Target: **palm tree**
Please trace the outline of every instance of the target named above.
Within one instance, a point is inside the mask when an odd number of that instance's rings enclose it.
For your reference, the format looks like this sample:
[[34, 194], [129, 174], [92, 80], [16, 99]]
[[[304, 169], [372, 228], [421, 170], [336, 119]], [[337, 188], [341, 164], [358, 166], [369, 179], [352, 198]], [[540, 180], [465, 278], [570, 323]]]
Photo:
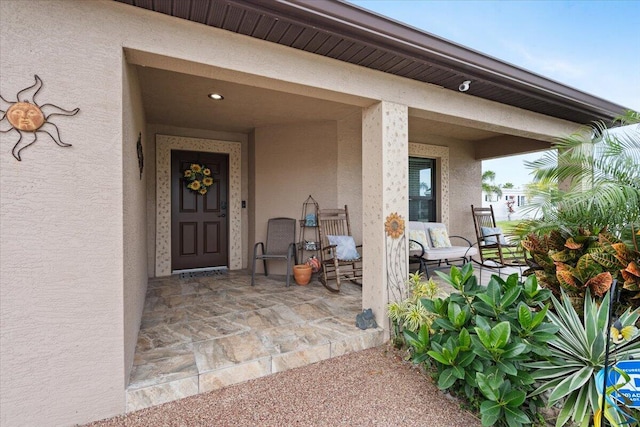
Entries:
[[494, 193], [499, 199], [502, 195], [502, 191], [499, 185], [494, 185], [495, 176], [495, 172], [490, 170], [486, 170], [482, 175], [482, 191], [491, 197]]
[[532, 188], [534, 197], [530, 206], [542, 214], [540, 220], [529, 221], [519, 229], [521, 235], [530, 232], [542, 233], [558, 227], [568, 229], [579, 227], [587, 228], [595, 232], [607, 227], [609, 231], [622, 238], [631, 238], [633, 230], [637, 230], [640, 224], [640, 112], [629, 111], [614, 121], [611, 128], [600, 122], [595, 123], [570, 136], [558, 139], [551, 150], [538, 160], [524, 163], [528, 168], [533, 169], [534, 178], [539, 185]]

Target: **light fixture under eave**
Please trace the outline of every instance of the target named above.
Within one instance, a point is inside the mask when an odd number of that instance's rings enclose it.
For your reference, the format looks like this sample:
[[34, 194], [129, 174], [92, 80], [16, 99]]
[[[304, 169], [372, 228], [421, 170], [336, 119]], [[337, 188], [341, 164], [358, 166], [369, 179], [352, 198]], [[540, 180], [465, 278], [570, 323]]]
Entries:
[[461, 92], [465, 92], [469, 90], [471, 82], [470, 80], [465, 80], [458, 88], [459, 91]]
[[213, 100], [223, 100], [224, 98], [224, 96], [220, 94], [216, 93], [211, 93], [207, 95], [209, 96], [208, 97]]

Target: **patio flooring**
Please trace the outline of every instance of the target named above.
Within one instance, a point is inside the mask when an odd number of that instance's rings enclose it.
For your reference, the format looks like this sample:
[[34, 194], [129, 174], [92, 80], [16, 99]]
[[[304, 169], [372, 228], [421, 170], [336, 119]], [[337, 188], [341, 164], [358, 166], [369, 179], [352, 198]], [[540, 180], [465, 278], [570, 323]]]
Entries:
[[[238, 270], [210, 276], [183, 278], [177, 275], [149, 280], [143, 315], [129, 384], [126, 393], [126, 412], [137, 410], [309, 364], [350, 352], [378, 346], [385, 342], [382, 328], [361, 330], [355, 326], [355, 316], [362, 311], [362, 287], [349, 283], [343, 284], [340, 294], [330, 293], [314, 278], [308, 286], [297, 286], [294, 281], [288, 289], [283, 276], [256, 276], [256, 286], [250, 286], [250, 271]], [[452, 289], [435, 276], [444, 295]], [[482, 278], [485, 285], [492, 272], [484, 272]]]
[[128, 412], [208, 391], [348, 353], [384, 344], [382, 328], [361, 330], [355, 326], [355, 316], [362, 311], [360, 286], [349, 283], [343, 285], [340, 294], [331, 294], [316, 279], [306, 286], [292, 285], [287, 289], [283, 276], [256, 276], [256, 286], [250, 286], [250, 273], [244, 269], [217, 275], [182, 279], [177, 275], [149, 280], [144, 310], [130, 380], [126, 394]]

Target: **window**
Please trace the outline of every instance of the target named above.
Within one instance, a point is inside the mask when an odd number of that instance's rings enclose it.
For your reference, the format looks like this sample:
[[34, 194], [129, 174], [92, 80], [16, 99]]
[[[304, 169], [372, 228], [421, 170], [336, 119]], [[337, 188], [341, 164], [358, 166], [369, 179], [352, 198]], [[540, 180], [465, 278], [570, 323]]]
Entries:
[[409, 177], [408, 181], [409, 191], [409, 220], [413, 221], [432, 222], [436, 222], [436, 202], [437, 198], [435, 185], [436, 181], [435, 160], [426, 158], [409, 157]]

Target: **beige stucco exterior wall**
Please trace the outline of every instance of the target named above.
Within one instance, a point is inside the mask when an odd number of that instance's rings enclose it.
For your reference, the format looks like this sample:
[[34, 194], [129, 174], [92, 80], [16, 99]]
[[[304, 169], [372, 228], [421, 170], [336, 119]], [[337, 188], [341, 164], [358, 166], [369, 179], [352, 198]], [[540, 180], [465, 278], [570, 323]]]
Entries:
[[139, 137], [143, 147], [143, 154], [149, 152], [149, 147], [142, 135], [145, 127], [145, 119], [137, 74], [134, 67], [123, 63], [123, 138], [122, 142], [123, 200], [123, 253], [124, 267], [123, 271], [124, 333], [124, 380], [127, 384], [132, 366], [146, 293], [148, 274], [146, 260], [148, 249], [146, 235], [146, 189], [144, 171], [141, 176], [138, 162], [137, 143]]
[[336, 166], [337, 184], [337, 198], [336, 207], [348, 206], [352, 234], [357, 244], [362, 243], [362, 222], [363, 218], [362, 205], [362, 115], [360, 113], [351, 115], [337, 122], [337, 162]]
[[[23, 162], [15, 161], [10, 152], [16, 138], [14, 133], [0, 134], [0, 165], [1, 199], [0, 216], [1, 250], [0, 279], [0, 379], [0, 424], [4, 426], [71, 425], [116, 414], [124, 411], [125, 366], [124, 329], [123, 152], [123, 79], [122, 48], [116, 35], [117, 22], [97, 12], [91, 2], [78, 3], [2, 1], [0, 5], [1, 95], [14, 101], [18, 91], [33, 84], [33, 75], [38, 74], [45, 84], [36, 99], [41, 104], [52, 103], [68, 109], [79, 107], [81, 111], [74, 117], [55, 116], [51, 119], [59, 128], [62, 139], [74, 146], [62, 149], [43, 133], [37, 143], [23, 151]], [[125, 143], [136, 145], [135, 137]]]
[[376, 318], [377, 323], [385, 328], [385, 336], [389, 338], [389, 323], [386, 314], [386, 306], [389, 300], [388, 286], [401, 286], [408, 278], [408, 243], [406, 239], [393, 237], [385, 234], [385, 223], [391, 214], [396, 214], [406, 221], [408, 213], [408, 156], [409, 152], [408, 135], [408, 119], [406, 106], [384, 101], [364, 110], [362, 115], [363, 153], [362, 163], [363, 167], [363, 277], [362, 300], [363, 308], [371, 308]]
[[467, 142], [455, 142], [450, 145], [450, 195], [449, 199], [450, 209], [450, 231], [452, 235], [460, 235], [465, 237], [473, 243], [475, 242], [475, 235], [471, 211], [471, 204], [477, 205], [481, 205], [482, 195], [481, 183], [482, 167], [481, 162], [475, 160], [473, 145]]
[[[267, 222], [270, 217], [288, 217], [299, 219], [302, 212], [302, 204], [311, 194], [321, 207], [332, 208], [337, 206], [337, 122], [323, 122], [259, 128], [255, 131], [254, 171], [255, 213], [253, 220], [256, 241], [265, 241], [267, 233]], [[269, 267], [270, 273], [284, 274], [286, 267], [285, 262], [272, 262]], [[256, 272], [263, 272], [263, 266], [258, 262]]]

